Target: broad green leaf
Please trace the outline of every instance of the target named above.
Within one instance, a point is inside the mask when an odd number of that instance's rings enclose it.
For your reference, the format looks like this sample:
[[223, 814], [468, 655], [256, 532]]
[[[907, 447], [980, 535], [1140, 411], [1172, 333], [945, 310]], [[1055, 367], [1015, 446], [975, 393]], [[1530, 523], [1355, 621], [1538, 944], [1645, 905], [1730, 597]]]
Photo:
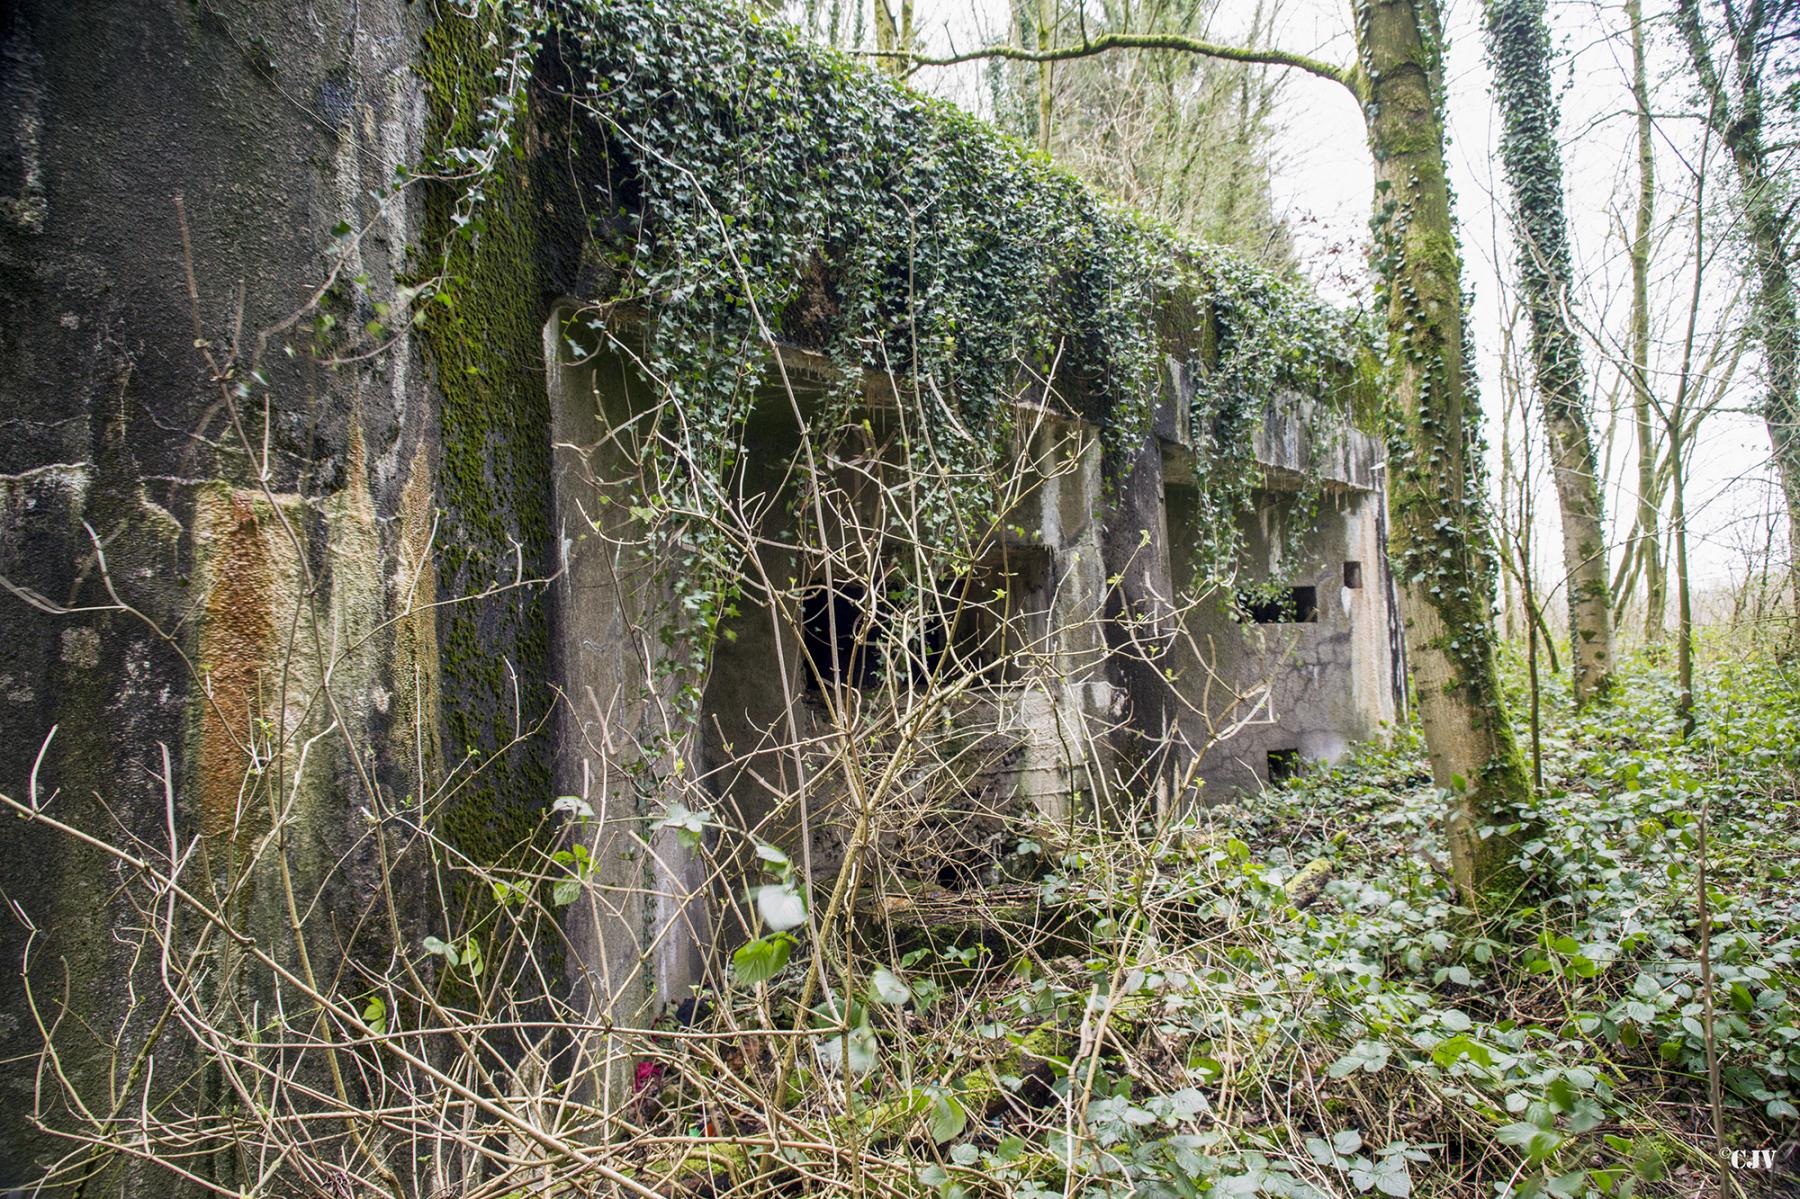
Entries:
[[775, 935], [752, 940], [735, 951], [732, 958], [733, 969], [739, 980], [749, 985], [755, 985], [766, 981], [780, 971], [788, 962], [793, 942], [787, 936]]
[[1564, 1138], [1553, 1130], [1531, 1123], [1517, 1122], [1500, 1127], [1496, 1135], [1499, 1142], [1521, 1149], [1533, 1164], [1547, 1159], [1562, 1143]]
[[426, 936], [421, 943], [426, 952], [444, 958], [449, 966], [454, 967], [459, 964], [460, 959], [456, 946], [452, 943], [434, 936]]
[[946, 1091], [935, 1092], [927, 1116], [927, 1127], [930, 1134], [938, 1144], [943, 1144], [961, 1135], [969, 1122], [966, 1110], [958, 1098]]
[[1440, 1068], [1447, 1068], [1464, 1056], [1481, 1067], [1493, 1067], [1492, 1053], [1484, 1046], [1468, 1036], [1460, 1034], [1441, 1041], [1432, 1049], [1432, 1059]]
[[1375, 1188], [1384, 1194], [1400, 1199], [1404, 1199], [1411, 1194], [1412, 1186], [1409, 1169], [1405, 1158], [1399, 1155], [1383, 1156], [1376, 1165], [1374, 1179]]

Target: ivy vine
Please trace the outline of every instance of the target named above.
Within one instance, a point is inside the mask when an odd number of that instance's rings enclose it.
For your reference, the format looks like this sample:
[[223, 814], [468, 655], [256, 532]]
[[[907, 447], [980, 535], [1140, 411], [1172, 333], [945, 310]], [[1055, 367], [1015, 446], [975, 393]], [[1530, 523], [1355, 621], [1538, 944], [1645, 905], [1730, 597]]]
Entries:
[[[993, 509], [981, 482], [1004, 451], [1026, 369], [1055, 373], [1059, 390], [1119, 448], [1140, 443], [1171, 380], [1164, 364], [1171, 345], [1208, 346], [1184, 413], [1196, 452], [1201, 544], [1191, 546], [1202, 579], [1235, 579], [1244, 550], [1237, 519], [1264, 481], [1254, 435], [1284, 390], [1331, 397], [1351, 386], [1364, 337], [1351, 319], [1294, 284], [1123, 211], [1047, 160], [952, 105], [924, 97], [834, 51], [806, 44], [792, 27], [736, 0], [510, 0], [498, 8], [515, 64], [533, 53], [604, 139], [606, 164], [594, 173], [594, 251], [612, 267], [610, 305], [645, 311], [643, 361], [682, 416], [682, 443], [651, 466], [666, 478], [686, 472], [727, 480], [743, 450], [738, 430], [771, 366], [769, 339], [807, 345], [837, 366], [841, 412], [858, 402], [865, 371], [888, 373], [931, 437], [918, 473], [932, 532], [953, 530], [959, 516]], [[526, 105], [528, 72], [501, 68], [479, 145], [462, 153], [465, 235], [478, 238], [481, 175], [508, 167], [505, 148]], [[728, 602], [730, 566], [700, 547], [689, 585], [712, 588], [714, 613]], [[1317, 479], [1302, 489], [1301, 508], [1317, 504]]]

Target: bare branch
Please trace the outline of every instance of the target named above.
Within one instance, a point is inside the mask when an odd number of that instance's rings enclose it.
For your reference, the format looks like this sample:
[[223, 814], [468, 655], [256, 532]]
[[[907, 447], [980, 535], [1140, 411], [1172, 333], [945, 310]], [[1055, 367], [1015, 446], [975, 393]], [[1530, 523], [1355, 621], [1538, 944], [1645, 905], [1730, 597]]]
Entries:
[[915, 66], [950, 66], [977, 61], [999, 59], [1029, 63], [1044, 63], [1080, 59], [1115, 50], [1169, 50], [1240, 63], [1291, 67], [1344, 86], [1359, 103], [1365, 99], [1365, 84], [1360, 70], [1338, 66], [1310, 56], [1275, 48], [1242, 47], [1212, 42], [1182, 35], [1118, 32], [1089, 37], [1074, 45], [1037, 49], [1007, 45], [998, 45], [940, 56], [920, 55], [897, 51], [872, 51], [867, 56], [879, 58], [907, 57]]

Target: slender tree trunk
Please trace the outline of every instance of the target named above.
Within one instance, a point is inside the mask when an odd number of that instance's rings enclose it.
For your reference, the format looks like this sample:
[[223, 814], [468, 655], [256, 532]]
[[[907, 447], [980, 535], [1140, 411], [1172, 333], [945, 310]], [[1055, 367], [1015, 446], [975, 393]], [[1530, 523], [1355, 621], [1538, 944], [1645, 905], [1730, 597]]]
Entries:
[[[1043, 61], [1038, 64], [1038, 108], [1037, 141], [1038, 148], [1043, 154], [1050, 155], [1054, 97], [1054, 61]], [[1037, 43], [1040, 51], [1048, 51], [1052, 46], [1056, 17], [1056, 0], [1038, 0], [1036, 24]]]
[[[1512, 563], [1512, 545], [1517, 535], [1506, 526], [1514, 510], [1512, 498], [1516, 486], [1513, 462], [1513, 439], [1511, 435], [1513, 410], [1513, 388], [1502, 378], [1502, 393], [1500, 461], [1501, 473], [1499, 481], [1497, 510], [1502, 518], [1496, 532], [1501, 549], [1500, 594], [1501, 622], [1499, 632], [1502, 641], [1510, 641], [1518, 637], [1521, 625], [1527, 638], [1533, 636], [1533, 628], [1529, 620], [1516, 606], [1515, 579], [1517, 572]], [[1503, 333], [1504, 344], [1510, 344], [1510, 336]], [[1517, 586], [1523, 589], [1522, 579]], [[1503, 350], [1503, 364], [1507, 356]]]
[[1390, 454], [1390, 550], [1400, 590], [1419, 709], [1436, 783], [1450, 795], [1447, 832], [1456, 884], [1467, 902], [1479, 908], [1509, 903], [1520, 885], [1513, 862], [1518, 837], [1484, 828], [1516, 829], [1516, 808], [1530, 798], [1530, 784], [1503, 705], [1496, 667], [1492, 613], [1495, 565], [1481, 470], [1480, 407], [1468, 384], [1460, 263], [1445, 167], [1441, 111], [1442, 29], [1435, 0], [1373, 0], [1358, 10], [1357, 35], [1368, 137], [1376, 172], [1374, 223], [1387, 329], [1388, 385], [1400, 419]]
[[[1519, 494], [1519, 507], [1517, 516], [1516, 557], [1520, 565], [1519, 580], [1529, 620], [1527, 627], [1527, 657], [1529, 692], [1529, 736], [1533, 785], [1541, 789], [1543, 783], [1541, 721], [1541, 679], [1539, 667], [1539, 641], [1554, 654], [1553, 642], [1543, 623], [1534, 583], [1532, 544], [1533, 516], [1532, 494], [1529, 487], [1521, 487]], [[1531, 474], [1531, 436], [1527, 420], [1523, 425], [1524, 435], [1521, 439], [1524, 461], [1524, 477], [1529, 481]], [[1505, 381], [1513, 372], [1503, 365], [1503, 387], [1517, 395], [1523, 390]]]
[[[1531, 746], [1532, 775], [1534, 786], [1541, 788], [1543, 784], [1542, 764], [1541, 713], [1541, 686], [1538, 660], [1539, 630], [1535, 624], [1528, 629], [1527, 658], [1529, 689], [1529, 731]], [[1526, 604], [1535, 608], [1535, 597], [1527, 573], [1524, 585]]]
[[1707, 259], [1705, 239], [1705, 188], [1710, 138], [1704, 137], [1695, 176], [1694, 209], [1694, 270], [1680, 368], [1673, 405], [1663, 414], [1672, 492], [1671, 522], [1677, 593], [1677, 652], [1678, 692], [1676, 711], [1684, 738], [1691, 736], [1696, 727], [1693, 681], [1693, 629], [1686, 514], [1686, 454], [1689, 425], [1687, 409], [1693, 386], [1695, 341]]
[[1567, 316], [1570, 260], [1559, 149], [1556, 140], [1557, 114], [1549, 78], [1550, 42], [1542, 0], [1488, 0], [1487, 25], [1496, 94], [1503, 117], [1502, 160], [1512, 194], [1518, 285], [1529, 319], [1533, 368], [1551, 450], [1553, 474], [1560, 508], [1574, 698], [1578, 707], [1610, 691], [1614, 656], [1609, 567], [1597, 465], [1584, 397], [1585, 377], [1578, 340]]
[[1685, 503], [1685, 467], [1682, 460], [1685, 449], [1685, 438], [1679, 431], [1683, 414], [1679, 403], [1675, 409], [1670, 449], [1673, 464], [1671, 521], [1674, 535], [1674, 565], [1677, 587], [1677, 649], [1678, 695], [1676, 709], [1684, 738], [1692, 735], [1696, 727], [1694, 695], [1693, 625]]
[[1715, 64], [1696, 0], [1677, 0], [1675, 14], [1695, 75], [1708, 102], [1708, 122], [1730, 151], [1744, 211], [1744, 231], [1756, 273], [1755, 326], [1763, 351], [1766, 386], [1762, 407], [1786, 504], [1791, 587], [1800, 558], [1800, 325], [1793, 274], [1787, 258], [1796, 211], [1783, 205], [1784, 192], [1763, 140], [1763, 69], [1767, 59], [1767, 0], [1752, 0], [1740, 10], [1727, 7], [1726, 14], [1733, 56], [1730, 88]]
[[[1514, 367], [1513, 317], [1509, 317], [1502, 330], [1501, 378], [1502, 410], [1501, 477], [1498, 508], [1501, 518], [1497, 529], [1504, 612], [1509, 622], [1515, 617], [1510, 607], [1515, 584], [1521, 594], [1520, 611], [1529, 654], [1543, 650], [1551, 675], [1560, 674], [1561, 668], [1553, 639], [1537, 599], [1530, 533], [1534, 527], [1534, 499], [1530, 483], [1532, 475], [1532, 437], [1528, 414], [1522, 406], [1521, 389]], [[1522, 470], [1514, 471], [1511, 432], [1515, 410], [1520, 417]], [[1538, 695], [1534, 666], [1532, 698], [1535, 712]], [[1534, 756], [1533, 780], [1542, 778]], [[1534, 748], [1538, 741], [1535, 715], [1532, 728]], [[1503, 638], [1510, 639], [1516, 631], [1502, 629]]]
[[1644, 633], [1646, 644], [1660, 643], [1665, 633], [1667, 590], [1660, 540], [1660, 492], [1649, 370], [1650, 324], [1648, 306], [1648, 276], [1655, 197], [1653, 133], [1644, 45], [1641, 0], [1627, 0], [1626, 11], [1630, 22], [1633, 65], [1633, 91], [1637, 125], [1638, 196], [1630, 255], [1632, 282], [1630, 355], [1634, 421], [1637, 435], [1637, 499], [1634, 537], [1631, 548], [1643, 570], [1646, 602]]

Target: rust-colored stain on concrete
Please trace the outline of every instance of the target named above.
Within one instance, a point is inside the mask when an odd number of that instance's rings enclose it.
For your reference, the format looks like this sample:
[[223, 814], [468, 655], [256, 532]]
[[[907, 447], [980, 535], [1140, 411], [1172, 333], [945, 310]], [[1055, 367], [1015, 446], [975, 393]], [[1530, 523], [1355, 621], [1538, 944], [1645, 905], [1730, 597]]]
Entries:
[[229, 495], [215, 494], [202, 501], [210, 590], [199, 638], [200, 661], [207, 677], [200, 722], [197, 780], [203, 834], [213, 838], [231, 832], [237, 821], [239, 796], [247, 793], [246, 773], [253, 761], [250, 750], [264, 706], [262, 691], [274, 630], [273, 567], [258, 504], [253, 494], [234, 490]]

